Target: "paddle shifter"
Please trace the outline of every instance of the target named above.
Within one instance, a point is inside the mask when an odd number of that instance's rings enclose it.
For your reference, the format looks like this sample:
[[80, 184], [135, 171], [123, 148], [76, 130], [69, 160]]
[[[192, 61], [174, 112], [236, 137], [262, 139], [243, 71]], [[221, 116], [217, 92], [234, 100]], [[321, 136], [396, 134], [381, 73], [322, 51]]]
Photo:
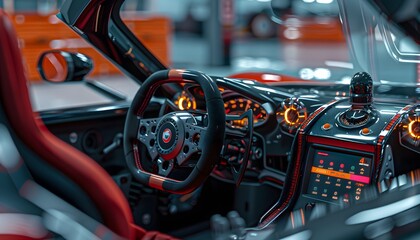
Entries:
[[338, 122], [341, 127], [348, 128], [356, 128], [364, 126], [374, 119], [376, 114], [372, 107], [373, 97], [373, 82], [371, 77], [368, 73], [364, 72], [358, 72], [352, 77], [349, 89], [349, 93], [351, 106], [349, 109], [342, 113], [338, 117]]

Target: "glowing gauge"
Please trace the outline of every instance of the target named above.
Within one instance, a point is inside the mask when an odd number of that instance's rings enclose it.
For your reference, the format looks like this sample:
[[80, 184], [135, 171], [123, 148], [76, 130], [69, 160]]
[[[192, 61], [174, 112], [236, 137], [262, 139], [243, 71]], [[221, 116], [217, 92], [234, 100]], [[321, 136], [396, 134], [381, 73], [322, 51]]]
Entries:
[[408, 131], [411, 137], [413, 137], [415, 139], [419, 139], [420, 137], [420, 121], [417, 116], [417, 118], [414, 120], [410, 121], [410, 123], [408, 125]]
[[294, 133], [296, 130], [302, 123], [307, 117], [307, 113], [306, 108], [303, 103], [298, 100], [299, 99], [292, 97], [294, 98], [289, 98], [283, 101], [281, 105], [278, 109], [276, 113], [276, 117], [283, 130], [289, 133]]
[[[244, 98], [241, 97], [232, 99], [228, 100], [225, 100], [224, 105], [226, 114], [235, 115], [240, 115], [252, 108], [253, 111], [253, 118], [254, 126], [258, 126], [262, 124], [267, 120], [268, 116], [266, 110], [258, 103], [254, 102], [251, 100]], [[235, 127], [243, 127], [248, 124], [248, 123], [246, 119], [244, 120], [232, 121], [230, 124]]]
[[191, 95], [184, 91], [176, 97], [174, 102], [179, 109], [182, 110], [195, 110], [196, 108], [196, 102], [195, 98]]
[[420, 151], [419, 147], [420, 145], [420, 109], [414, 109], [416, 110], [412, 110], [406, 115], [404, 117], [401, 124], [400, 135], [400, 141], [402, 145], [407, 147], [416, 151]]

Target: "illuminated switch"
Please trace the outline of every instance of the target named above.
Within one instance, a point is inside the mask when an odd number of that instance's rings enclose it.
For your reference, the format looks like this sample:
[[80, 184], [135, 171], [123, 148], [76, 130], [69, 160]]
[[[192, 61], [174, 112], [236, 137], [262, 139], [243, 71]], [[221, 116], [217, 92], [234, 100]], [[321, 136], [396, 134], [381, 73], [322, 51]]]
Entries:
[[364, 128], [361, 130], [361, 134], [363, 135], [367, 135], [371, 133], [371, 130], [368, 128]]
[[329, 123], [325, 123], [322, 127], [322, 129], [326, 131], [327, 130], [331, 129], [332, 127], [333, 126]]

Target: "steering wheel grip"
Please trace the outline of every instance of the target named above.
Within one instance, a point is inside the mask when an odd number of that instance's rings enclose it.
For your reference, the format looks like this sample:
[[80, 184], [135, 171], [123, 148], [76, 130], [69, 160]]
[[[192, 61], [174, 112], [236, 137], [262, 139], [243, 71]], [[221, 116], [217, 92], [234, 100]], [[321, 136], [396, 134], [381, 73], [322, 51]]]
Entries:
[[[200, 186], [210, 174], [215, 164], [219, 157], [223, 144], [225, 129], [225, 111], [220, 92], [214, 80], [207, 75], [197, 71], [177, 70], [162, 70], [151, 75], [142, 85], [138, 91], [127, 113], [124, 134], [124, 149], [127, 165], [135, 178], [142, 183], [154, 188], [173, 193], [182, 194], [191, 192]], [[156, 89], [163, 84], [170, 83], [180, 83], [187, 82], [198, 83], [201, 87], [204, 93], [208, 117], [208, 124], [206, 134], [201, 137], [200, 141], [204, 141], [202, 152], [200, 158], [190, 174], [186, 179], [181, 181], [164, 177], [151, 173], [145, 171], [141, 165], [140, 157], [138, 149], [138, 145], [139, 120], [143, 118], [144, 113]]]

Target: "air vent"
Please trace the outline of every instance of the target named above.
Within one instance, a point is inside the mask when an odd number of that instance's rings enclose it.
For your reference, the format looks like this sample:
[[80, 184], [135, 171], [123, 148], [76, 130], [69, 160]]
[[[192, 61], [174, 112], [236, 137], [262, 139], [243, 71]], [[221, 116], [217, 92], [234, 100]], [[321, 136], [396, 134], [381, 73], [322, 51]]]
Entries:
[[85, 152], [90, 153], [95, 153], [99, 151], [102, 144], [102, 135], [96, 130], [88, 130], [83, 136], [82, 143], [82, 147]]

